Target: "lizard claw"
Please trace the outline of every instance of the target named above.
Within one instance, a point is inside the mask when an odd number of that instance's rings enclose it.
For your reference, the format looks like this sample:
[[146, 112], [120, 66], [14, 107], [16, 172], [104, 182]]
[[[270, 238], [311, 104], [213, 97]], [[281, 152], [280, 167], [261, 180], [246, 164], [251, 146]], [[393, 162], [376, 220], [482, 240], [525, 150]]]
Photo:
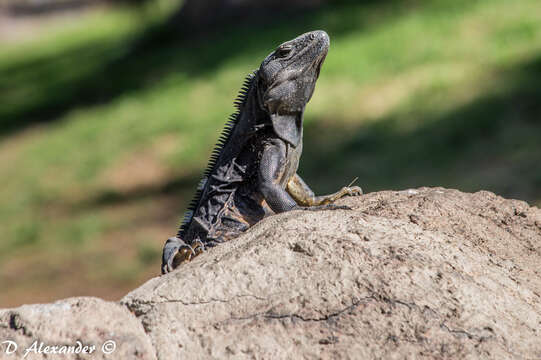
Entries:
[[192, 248], [194, 252], [192, 257], [198, 256], [200, 254], [206, 250], [206, 248], [203, 242], [199, 239], [196, 239], [192, 245]]
[[177, 237], [172, 237], [167, 240], [164, 246], [162, 258], [162, 274], [168, 273], [172, 271], [176, 268], [182, 263], [191, 260], [196, 254], [193, 248]]
[[343, 188], [343, 191], [349, 196], [355, 196], [362, 195], [363, 193], [363, 191], [361, 187], [357, 186], [353, 186], [351, 187], [347, 187]]

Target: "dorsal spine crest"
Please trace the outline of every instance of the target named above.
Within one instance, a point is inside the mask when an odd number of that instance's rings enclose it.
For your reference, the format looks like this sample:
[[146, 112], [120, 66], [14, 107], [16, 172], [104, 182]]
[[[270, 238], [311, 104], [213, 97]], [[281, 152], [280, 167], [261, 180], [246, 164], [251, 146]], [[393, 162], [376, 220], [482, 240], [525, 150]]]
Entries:
[[246, 103], [248, 93], [257, 75], [257, 70], [248, 75], [245, 79], [239, 92], [237, 97], [234, 101], [234, 105], [237, 110], [232, 114], [229, 117], [218, 139], [216, 146], [212, 152], [207, 166], [196, 192], [185, 213], [177, 234], [180, 238], [184, 238], [184, 235], [191, 223], [196, 210], [199, 205], [201, 198], [206, 186], [209, 177], [214, 170], [218, 159], [223, 149], [229, 140], [232, 133], [240, 118], [241, 111]]

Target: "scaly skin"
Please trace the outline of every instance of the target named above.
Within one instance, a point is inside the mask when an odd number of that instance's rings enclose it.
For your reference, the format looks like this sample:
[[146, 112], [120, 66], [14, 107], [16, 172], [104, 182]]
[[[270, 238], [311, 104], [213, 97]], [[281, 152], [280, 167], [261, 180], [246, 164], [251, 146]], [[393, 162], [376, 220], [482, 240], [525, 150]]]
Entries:
[[206, 246], [212, 246], [234, 238], [262, 219], [270, 215], [297, 209], [314, 210], [347, 208], [331, 205], [335, 200], [346, 195], [360, 195], [363, 191], [358, 187], [345, 187], [333, 194], [317, 197], [297, 173], [302, 147], [302, 129], [304, 109], [311, 97], [323, 62], [328, 52], [329, 38], [325, 31], [313, 31], [282, 44], [265, 59], [258, 70], [248, 78], [236, 104], [239, 111], [231, 117], [216, 149], [194, 200], [176, 237], [168, 239], [163, 249], [162, 273], [170, 272], [183, 262], [189, 260], [203, 251]]

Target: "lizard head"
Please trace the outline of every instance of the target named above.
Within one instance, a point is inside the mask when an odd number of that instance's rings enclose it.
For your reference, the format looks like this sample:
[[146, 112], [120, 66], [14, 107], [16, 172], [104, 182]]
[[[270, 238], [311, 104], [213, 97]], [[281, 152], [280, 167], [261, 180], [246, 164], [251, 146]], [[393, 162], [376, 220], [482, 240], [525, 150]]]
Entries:
[[296, 147], [302, 137], [302, 119], [305, 106], [312, 96], [322, 64], [327, 54], [330, 42], [326, 31], [312, 31], [282, 44], [263, 61], [258, 72], [258, 90], [260, 103], [263, 109], [269, 114], [275, 133], [284, 140]]

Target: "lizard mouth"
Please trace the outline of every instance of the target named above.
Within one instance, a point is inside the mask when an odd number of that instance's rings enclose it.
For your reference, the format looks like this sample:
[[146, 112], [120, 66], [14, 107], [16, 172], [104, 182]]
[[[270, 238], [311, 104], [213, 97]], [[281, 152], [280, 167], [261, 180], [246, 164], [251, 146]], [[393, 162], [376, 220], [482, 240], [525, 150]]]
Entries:
[[314, 64], [315, 64], [316, 76], [319, 77], [322, 65], [325, 59], [327, 54], [325, 52], [322, 56], [317, 59], [316, 60]]
[[317, 36], [316, 45], [319, 49], [319, 55], [315, 59], [312, 65], [315, 69], [317, 78], [319, 76], [322, 65], [325, 60], [328, 53], [329, 43], [329, 38], [327, 34], [323, 31], [317, 31]]

